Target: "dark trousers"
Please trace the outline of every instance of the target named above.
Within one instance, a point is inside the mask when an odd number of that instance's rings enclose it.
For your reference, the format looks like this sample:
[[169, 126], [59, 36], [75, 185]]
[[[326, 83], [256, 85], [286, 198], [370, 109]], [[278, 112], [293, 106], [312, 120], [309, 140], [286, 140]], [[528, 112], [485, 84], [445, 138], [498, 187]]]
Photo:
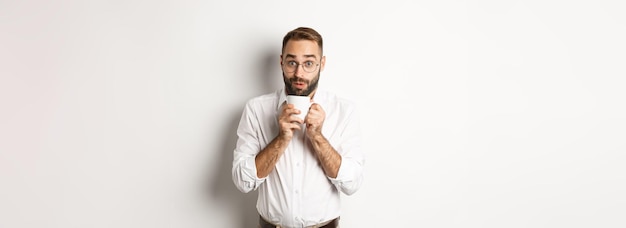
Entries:
[[[261, 216], [259, 216], [259, 227], [262, 228], [276, 228], [277, 226], [268, 222]], [[337, 228], [339, 224], [339, 217], [334, 219], [327, 224], [322, 226], [319, 226], [319, 228]]]

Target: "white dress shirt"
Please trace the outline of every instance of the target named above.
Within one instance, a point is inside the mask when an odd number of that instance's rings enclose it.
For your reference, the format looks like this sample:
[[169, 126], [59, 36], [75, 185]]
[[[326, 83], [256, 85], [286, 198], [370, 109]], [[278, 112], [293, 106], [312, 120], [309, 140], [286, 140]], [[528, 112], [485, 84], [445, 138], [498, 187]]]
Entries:
[[283, 88], [275, 92], [257, 97], [248, 101], [243, 112], [237, 132], [238, 139], [234, 154], [232, 174], [233, 181], [239, 190], [246, 193], [259, 188], [259, 193], [256, 207], [261, 216], [270, 222], [285, 227], [304, 227], [322, 223], [340, 216], [340, 191], [345, 194], [350, 195], [357, 191], [361, 185], [363, 177], [364, 154], [360, 148], [359, 119], [354, 103], [318, 89], [313, 98], [314, 102], [319, 104], [326, 113], [326, 118], [323, 124], [322, 133], [334, 148], [343, 158], [336, 178], [331, 178], [326, 175], [314, 153], [313, 148], [305, 134], [304, 125], [303, 130], [294, 132], [294, 137], [276, 164], [274, 169], [266, 178], [258, 178], [256, 169], [255, 156], [271, 142], [279, 134], [278, 118], [282, 105], [287, 99]]

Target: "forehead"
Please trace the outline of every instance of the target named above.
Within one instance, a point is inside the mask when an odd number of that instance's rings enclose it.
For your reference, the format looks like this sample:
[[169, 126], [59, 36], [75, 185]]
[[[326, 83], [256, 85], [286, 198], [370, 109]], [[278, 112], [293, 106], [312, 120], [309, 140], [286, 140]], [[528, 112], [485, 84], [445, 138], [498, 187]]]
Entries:
[[309, 57], [313, 56], [317, 58], [317, 57], [321, 56], [321, 51], [318, 45], [315, 41], [307, 40], [290, 40], [286, 43], [283, 55], [286, 57]]

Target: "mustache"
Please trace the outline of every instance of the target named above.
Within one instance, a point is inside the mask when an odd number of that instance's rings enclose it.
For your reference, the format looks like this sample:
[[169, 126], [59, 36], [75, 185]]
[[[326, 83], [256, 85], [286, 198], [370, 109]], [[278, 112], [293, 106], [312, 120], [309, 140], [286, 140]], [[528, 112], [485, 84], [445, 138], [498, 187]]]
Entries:
[[[286, 92], [289, 95], [310, 95], [313, 91], [317, 89], [320, 75], [318, 71], [318, 75], [310, 80], [304, 79], [306, 78], [298, 77], [289, 78], [285, 75], [284, 71], [282, 75], [283, 76], [283, 80]], [[303, 90], [297, 89], [296, 89], [294, 85], [291, 85], [294, 83], [305, 83], [307, 88], [301, 89]]]
[[288, 82], [295, 83], [293, 82], [302, 83], [307, 83], [308, 85], [309, 81], [310, 80], [306, 80], [301, 78], [293, 78], [288, 80], [290, 81]]

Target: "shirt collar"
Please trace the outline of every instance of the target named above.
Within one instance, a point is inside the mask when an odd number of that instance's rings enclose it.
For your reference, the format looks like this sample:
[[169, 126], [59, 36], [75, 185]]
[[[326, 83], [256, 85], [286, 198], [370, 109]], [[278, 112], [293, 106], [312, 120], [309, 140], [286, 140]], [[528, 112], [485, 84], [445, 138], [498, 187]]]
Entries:
[[279, 111], [282, 105], [282, 104], [286, 102], [286, 95], [285, 90], [284, 88], [277, 90], [278, 96], [278, 100], [276, 110]]

